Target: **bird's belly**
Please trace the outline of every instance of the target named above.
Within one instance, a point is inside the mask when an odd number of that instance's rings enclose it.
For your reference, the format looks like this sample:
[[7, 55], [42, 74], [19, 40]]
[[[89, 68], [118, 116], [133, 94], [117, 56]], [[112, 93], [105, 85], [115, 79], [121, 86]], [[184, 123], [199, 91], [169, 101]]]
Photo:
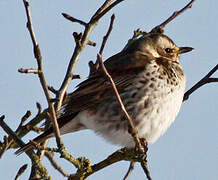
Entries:
[[[126, 108], [132, 118], [135, 125], [137, 129], [140, 138], [145, 138], [148, 143], [152, 143], [158, 139], [167, 129], [171, 125], [178, 113], [182, 102], [184, 91], [184, 87], [177, 87], [173, 91], [168, 91], [163, 93], [159, 93], [155, 96], [146, 96], [139, 101], [135, 102], [130, 106], [126, 106]], [[79, 122], [85, 125], [87, 129], [91, 129], [101, 136], [102, 136], [111, 143], [116, 144], [127, 147], [134, 147], [135, 144], [131, 136], [128, 131], [128, 122], [123, 115], [121, 111], [120, 107], [116, 99], [107, 104], [101, 105], [100, 109], [96, 112], [91, 112], [88, 110], [79, 113]], [[145, 105], [145, 101], [147, 97], [149, 97], [149, 102]], [[124, 100], [124, 105], [126, 105], [128, 99]]]
[[[137, 127], [139, 134], [139, 136], [145, 138], [148, 143], [152, 143], [156, 141], [160, 136], [164, 134], [170, 125], [172, 124], [176, 117], [180, 109], [182, 102], [184, 92], [180, 90], [176, 90], [172, 93], [167, 95], [166, 94], [164, 98], [160, 98], [157, 102], [154, 98], [152, 108], [144, 109], [144, 117], [140, 117], [140, 115], [138, 118], [141, 119], [138, 124]], [[136, 120], [137, 123], [137, 118]]]

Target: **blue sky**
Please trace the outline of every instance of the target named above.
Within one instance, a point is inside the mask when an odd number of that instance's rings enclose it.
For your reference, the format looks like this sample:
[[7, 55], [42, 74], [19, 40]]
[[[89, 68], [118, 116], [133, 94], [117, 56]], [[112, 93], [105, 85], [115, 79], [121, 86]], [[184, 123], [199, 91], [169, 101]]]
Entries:
[[[206, 85], [193, 93], [188, 101], [183, 104], [180, 112], [175, 122], [169, 129], [166, 134], [153, 144], [149, 146], [148, 159], [148, 165], [153, 179], [170, 180], [181, 180], [188, 179], [192, 180], [217, 179], [218, 175], [218, 160], [217, 156], [218, 148], [217, 140], [218, 118], [218, 83]], [[0, 97], [0, 113], [6, 116], [5, 120], [12, 129], [16, 129], [22, 117], [28, 109], [34, 115], [38, 112], [34, 103], [39, 102], [46, 109], [46, 100], [36, 75], [29, 74], [25, 75], [17, 72], [18, 68], [36, 68], [36, 62], [32, 53], [32, 44], [26, 28], [26, 17], [22, 1], [0, 0], [0, 17], [1, 21], [0, 46], [1, 56], [0, 65], [1, 69], [0, 74], [1, 78], [0, 83], [1, 90]], [[36, 36], [42, 51], [44, 72], [48, 83], [58, 89], [62, 81], [75, 44], [72, 35], [73, 31], [80, 32], [84, 29], [80, 25], [69, 22], [61, 16], [62, 11], [87, 22], [102, 2], [95, 0], [90, 1], [84, 0], [77, 1], [67, 0], [57, 2], [49, 0], [39, 0], [30, 2]], [[194, 6], [165, 27], [165, 34], [172, 38], [178, 46], [192, 46], [196, 50], [181, 57], [181, 62], [187, 78], [187, 90], [217, 64], [218, 60], [217, 50], [218, 38], [218, 24], [217, 20], [218, 14], [217, 8], [218, 4], [217, 0], [195, 1]], [[133, 30], [140, 28], [149, 31], [171, 15], [175, 11], [186, 5], [187, 0], [174, 1], [170, 0], [147, 1], [143, 0], [134, 1], [126, 0], [106, 15], [99, 23], [89, 39], [97, 43], [97, 47], [86, 47], [76, 68], [76, 73], [81, 75], [83, 81], [88, 73], [88, 61], [95, 60], [100, 44], [108, 26], [111, 14], [115, 13], [116, 17], [113, 30], [104, 50], [103, 59], [107, 58], [121, 50], [132, 35]], [[91, 131], [82, 131], [76, 133], [63, 136], [63, 140], [69, 152], [76, 157], [86, 156], [94, 163], [98, 162], [119, 148], [106, 142]], [[30, 172], [30, 161], [25, 154], [18, 156], [13, 155], [14, 150], [9, 150], [0, 161], [0, 169], [1, 179], [13, 179], [21, 166], [25, 163], [29, 164], [28, 168], [20, 179], [27, 179]], [[87, 178], [96, 180], [105, 179], [122, 179], [128, 168], [128, 162], [119, 162]], [[53, 179], [65, 179], [51, 167], [48, 161], [43, 160]], [[145, 179], [142, 169], [137, 165], [130, 179]], [[67, 172], [72, 173], [76, 170], [72, 166], [63, 160], [58, 160]], [[72, 92], [80, 80], [74, 80], [67, 91]], [[37, 135], [32, 133], [23, 139], [26, 142]], [[6, 134], [0, 127], [0, 140]], [[55, 146], [53, 138], [50, 145]], [[214, 76], [218, 77], [218, 71]]]

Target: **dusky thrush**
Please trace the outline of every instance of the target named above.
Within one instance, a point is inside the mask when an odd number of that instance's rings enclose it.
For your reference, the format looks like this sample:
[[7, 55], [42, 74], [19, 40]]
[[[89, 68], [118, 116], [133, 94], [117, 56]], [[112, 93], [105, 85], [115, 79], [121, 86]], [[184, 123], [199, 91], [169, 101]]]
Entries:
[[[107, 59], [104, 63], [108, 71], [112, 77], [115, 83], [126, 110], [132, 118], [135, 126], [138, 132], [139, 137], [145, 139], [147, 143], [152, 143], [158, 139], [167, 129], [175, 119], [180, 109], [183, 99], [185, 87], [185, 78], [183, 70], [179, 62], [179, 55], [190, 51], [194, 48], [188, 47], [177, 47], [171, 39], [165, 35], [156, 33], [151, 33], [135, 40], [131, 43], [119, 53]], [[128, 122], [122, 112], [110, 83], [104, 75], [100, 67], [96, 72], [92, 73], [87, 79], [78, 85], [78, 89], [69, 94], [67, 102], [63, 106], [58, 114], [58, 122], [61, 134], [64, 134], [81, 130], [90, 129], [107, 140], [112, 143], [131, 148], [135, 146], [133, 139], [128, 131]], [[51, 127], [33, 140], [36, 142], [42, 142], [47, 139], [54, 136], [53, 128]], [[29, 142], [27, 145], [16, 152], [17, 154], [23, 151], [26, 151], [34, 147]]]

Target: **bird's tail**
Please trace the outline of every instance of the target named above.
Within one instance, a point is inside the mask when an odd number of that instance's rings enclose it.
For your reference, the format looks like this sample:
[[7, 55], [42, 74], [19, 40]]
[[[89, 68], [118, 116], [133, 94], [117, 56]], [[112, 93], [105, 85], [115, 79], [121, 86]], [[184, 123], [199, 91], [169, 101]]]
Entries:
[[[60, 132], [61, 134], [65, 134], [71, 132], [77, 131], [82, 129], [82, 127], [78, 128], [77, 125], [77, 123], [75, 123], [72, 121], [71, 120], [79, 113], [77, 112], [75, 113], [74, 113], [60, 117], [59, 119], [58, 117], [58, 123], [60, 128]], [[43, 133], [31, 141], [33, 141], [37, 143], [39, 143], [43, 142], [47, 139], [54, 136], [53, 129], [53, 127], [51, 127], [48, 129]], [[33, 144], [31, 142], [27, 143], [27, 144], [16, 151], [15, 154], [19, 155], [20, 154], [24, 152], [26, 152], [30, 150], [35, 148]], [[67, 129], [62, 128], [62, 127], [71, 122], [68, 127]], [[75, 125], [75, 129], [74, 127]]]
[[[53, 136], [51, 135], [53, 134], [51, 130], [53, 129], [51, 128], [49, 129], [42, 134], [37, 137], [31, 141], [33, 141], [37, 143], [37, 144], [43, 142], [47, 139]], [[15, 152], [16, 155], [20, 155], [21, 153], [26, 152], [35, 148], [35, 146], [30, 142], [28, 143], [24, 146], [19, 149]]]

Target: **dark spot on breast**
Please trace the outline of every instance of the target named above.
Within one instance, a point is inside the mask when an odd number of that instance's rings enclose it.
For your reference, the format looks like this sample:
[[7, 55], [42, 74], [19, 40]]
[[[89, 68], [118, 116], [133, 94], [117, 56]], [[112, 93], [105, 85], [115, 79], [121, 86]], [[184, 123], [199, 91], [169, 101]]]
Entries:
[[147, 113], [144, 113], [144, 116], [147, 116], [149, 112], [145, 112]]
[[173, 79], [171, 80], [175, 82], [177, 80], [175, 78], [171, 78]]
[[155, 78], [151, 78], [151, 82], [152, 81], [156, 82], [156, 79]]
[[156, 72], [157, 71], [152, 71], [151, 74], [155, 74]]
[[163, 75], [165, 75], [166, 77], [167, 74], [164, 70]]
[[164, 77], [160, 75], [159, 76], [158, 78], [160, 79], [164, 79]]
[[148, 86], [151, 88], [154, 88], [154, 83], [152, 83]]
[[149, 104], [149, 100], [147, 98], [144, 102], [144, 108], [148, 108]]
[[138, 81], [139, 83], [144, 84], [144, 85], [148, 83], [148, 80], [146, 79], [142, 79]]
[[146, 76], [150, 76], [150, 73], [148, 72], [147, 71]]
[[174, 74], [174, 71], [171, 69], [169, 69], [170, 73]]
[[158, 68], [157, 67], [156, 63], [155, 65], [153, 65], [154, 68]]

